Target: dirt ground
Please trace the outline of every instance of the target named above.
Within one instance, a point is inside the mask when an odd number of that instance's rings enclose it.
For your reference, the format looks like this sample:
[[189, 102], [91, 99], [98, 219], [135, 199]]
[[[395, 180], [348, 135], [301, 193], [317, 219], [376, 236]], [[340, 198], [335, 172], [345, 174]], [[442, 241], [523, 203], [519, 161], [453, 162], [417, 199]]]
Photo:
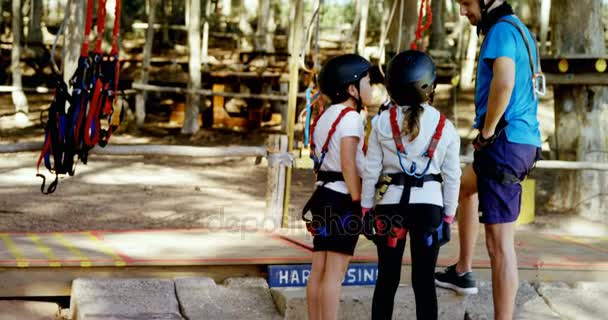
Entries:
[[[266, 191], [267, 167], [265, 162], [256, 165], [253, 158], [217, 159], [199, 159], [176, 157], [125, 156], [107, 156], [93, 155], [86, 166], [79, 163], [75, 176], [61, 178], [56, 193], [44, 196], [40, 191], [41, 178], [35, 177], [38, 152], [23, 152], [14, 154], [0, 154], [0, 231], [23, 232], [85, 230], [149, 229], [246, 226], [261, 227], [269, 222], [264, 219]], [[194, 136], [181, 135], [178, 128], [166, 127], [167, 115], [151, 114], [145, 126], [141, 130], [128, 125], [112, 137], [111, 144], [165, 144], [209, 146], [228, 145], [262, 145], [271, 130], [259, 129], [244, 133], [204, 129]], [[9, 95], [0, 95], [0, 143], [4, 144], [28, 141], [40, 141], [43, 137], [43, 128], [40, 122], [40, 111], [50, 104], [51, 97], [47, 95], [29, 95], [31, 125], [25, 128], [18, 128], [11, 124], [12, 103]], [[539, 171], [534, 175], [537, 179], [537, 228], [555, 228], [567, 217], [543, 210], [550, 192], [554, 174]], [[290, 208], [290, 226], [299, 226], [299, 211], [312, 190], [313, 176], [310, 169], [294, 169]], [[474, 134], [470, 127], [473, 111], [472, 94], [460, 94], [458, 108], [459, 125], [464, 149]], [[543, 128], [543, 138], [549, 137], [553, 130], [552, 102], [550, 98], [543, 101], [539, 115]], [[436, 105], [448, 113], [447, 102], [449, 97], [445, 88], [439, 92]], [[50, 178], [45, 168], [41, 172]]]

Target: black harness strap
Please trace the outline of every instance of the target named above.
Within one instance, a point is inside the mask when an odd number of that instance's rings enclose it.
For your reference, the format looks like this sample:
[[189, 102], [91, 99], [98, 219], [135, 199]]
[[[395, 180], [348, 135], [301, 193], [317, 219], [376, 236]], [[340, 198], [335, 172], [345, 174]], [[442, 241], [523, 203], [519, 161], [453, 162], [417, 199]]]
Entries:
[[414, 187], [422, 188], [425, 182], [434, 181], [441, 183], [444, 180], [440, 174], [429, 174], [419, 178], [414, 177], [408, 175], [404, 173], [397, 173], [395, 174], [389, 174], [390, 179], [391, 179], [389, 184], [396, 185], [400, 185], [404, 187], [400, 201], [400, 205], [404, 206], [408, 206], [410, 201], [411, 188]]

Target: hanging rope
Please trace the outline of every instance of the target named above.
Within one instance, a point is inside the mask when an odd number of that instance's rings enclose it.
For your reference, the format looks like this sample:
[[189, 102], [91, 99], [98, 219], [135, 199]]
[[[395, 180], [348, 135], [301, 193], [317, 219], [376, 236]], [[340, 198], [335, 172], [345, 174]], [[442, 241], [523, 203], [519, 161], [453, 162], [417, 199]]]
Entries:
[[[432, 11], [430, 3], [430, 0], [421, 0], [418, 21], [416, 30], [415, 34], [415, 38], [412, 42], [410, 46], [411, 50], [418, 50], [418, 41], [422, 42], [420, 48], [423, 52], [425, 49], [424, 41], [422, 39], [424, 31], [428, 30], [430, 28], [432, 21]], [[426, 20], [423, 25], [424, 16], [424, 12], [426, 12]]]
[[398, 38], [396, 50], [396, 53], [399, 53], [401, 50], [401, 45], [403, 32], [403, 26], [404, 6], [405, 8], [404, 0], [401, 0], [400, 3], [399, 22], [398, 34]]
[[387, 23], [384, 29], [384, 31], [380, 38], [379, 61], [378, 67], [381, 74], [384, 76], [384, 71], [383, 73], [382, 65], [384, 62], [384, 53], [386, 40], [394, 15], [399, 0], [395, 0], [391, 9]]
[[[305, 37], [305, 43], [302, 47], [300, 55], [300, 67], [305, 71], [309, 73], [315, 73], [319, 67], [318, 62], [318, 53], [319, 49], [318, 45], [319, 31], [320, 9], [322, 5], [323, 0], [318, 0], [317, 6], [313, 14], [306, 30]], [[311, 42], [313, 34], [311, 31], [313, 27], [313, 23], [315, 25], [314, 40], [314, 49], [313, 58], [314, 64], [312, 69], [310, 69], [306, 66], [305, 57], [310, 47]]]

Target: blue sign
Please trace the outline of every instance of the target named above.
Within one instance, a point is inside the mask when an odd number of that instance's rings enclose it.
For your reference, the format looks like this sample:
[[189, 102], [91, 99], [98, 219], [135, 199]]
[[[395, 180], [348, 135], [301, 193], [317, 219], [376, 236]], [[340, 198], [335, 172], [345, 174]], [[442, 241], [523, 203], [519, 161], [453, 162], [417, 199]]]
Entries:
[[[310, 275], [311, 265], [309, 264], [304, 264], [302, 265], [272, 265], [268, 267], [269, 278], [268, 282], [270, 287], [300, 287], [305, 286]], [[376, 281], [378, 273], [377, 264], [373, 263], [361, 263], [357, 264], [350, 264], [346, 271], [344, 280], [342, 284], [347, 286], [356, 285], [374, 285]]]

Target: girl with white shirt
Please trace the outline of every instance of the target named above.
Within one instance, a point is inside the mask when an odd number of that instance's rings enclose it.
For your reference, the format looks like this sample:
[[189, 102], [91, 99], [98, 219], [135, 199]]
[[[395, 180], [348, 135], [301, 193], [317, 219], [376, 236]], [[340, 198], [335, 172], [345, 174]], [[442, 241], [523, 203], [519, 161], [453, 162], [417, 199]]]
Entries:
[[[437, 110], [426, 102], [431, 102], [435, 87], [436, 69], [432, 59], [422, 52], [409, 50], [396, 55], [387, 66], [385, 83], [393, 104], [391, 108], [382, 112], [374, 122], [370, 136], [363, 182], [362, 201], [363, 215], [371, 215], [370, 210], [375, 206], [373, 213], [376, 230], [376, 234], [372, 236], [377, 246], [379, 271], [372, 304], [372, 319], [391, 319], [395, 295], [400, 279], [400, 273], [407, 236], [409, 232], [412, 261], [412, 283], [415, 295], [417, 319], [437, 319], [437, 300], [434, 281], [434, 274], [441, 238], [448, 235], [440, 229], [448, 231], [456, 211], [461, 172], [459, 160], [460, 139], [454, 126]], [[380, 200], [376, 200], [376, 186], [383, 195]]]
[[[363, 105], [368, 103], [372, 100], [369, 72], [371, 65], [366, 59], [354, 54], [348, 54], [333, 58], [326, 62], [319, 75], [319, 85], [322, 93], [331, 99], [332, 104], [318, 115], [311, 128], [311, 155], [315, 161], [316, 189], [302, 212], [303, 218], [308, 221], [307, 226], [314, 237], [311, 272], [307, 284], [307, 293], [308, 315], [310, 320], [321, 319], [326, 320], [337, 319], [341, 286], [350, 258], [353, 254], [361, 230], [361, 178], [364, 167], [364, 131], [362, 119], [359, 113]], [[305, 218], [309, 210], [312, 214], [312, 219]]]

